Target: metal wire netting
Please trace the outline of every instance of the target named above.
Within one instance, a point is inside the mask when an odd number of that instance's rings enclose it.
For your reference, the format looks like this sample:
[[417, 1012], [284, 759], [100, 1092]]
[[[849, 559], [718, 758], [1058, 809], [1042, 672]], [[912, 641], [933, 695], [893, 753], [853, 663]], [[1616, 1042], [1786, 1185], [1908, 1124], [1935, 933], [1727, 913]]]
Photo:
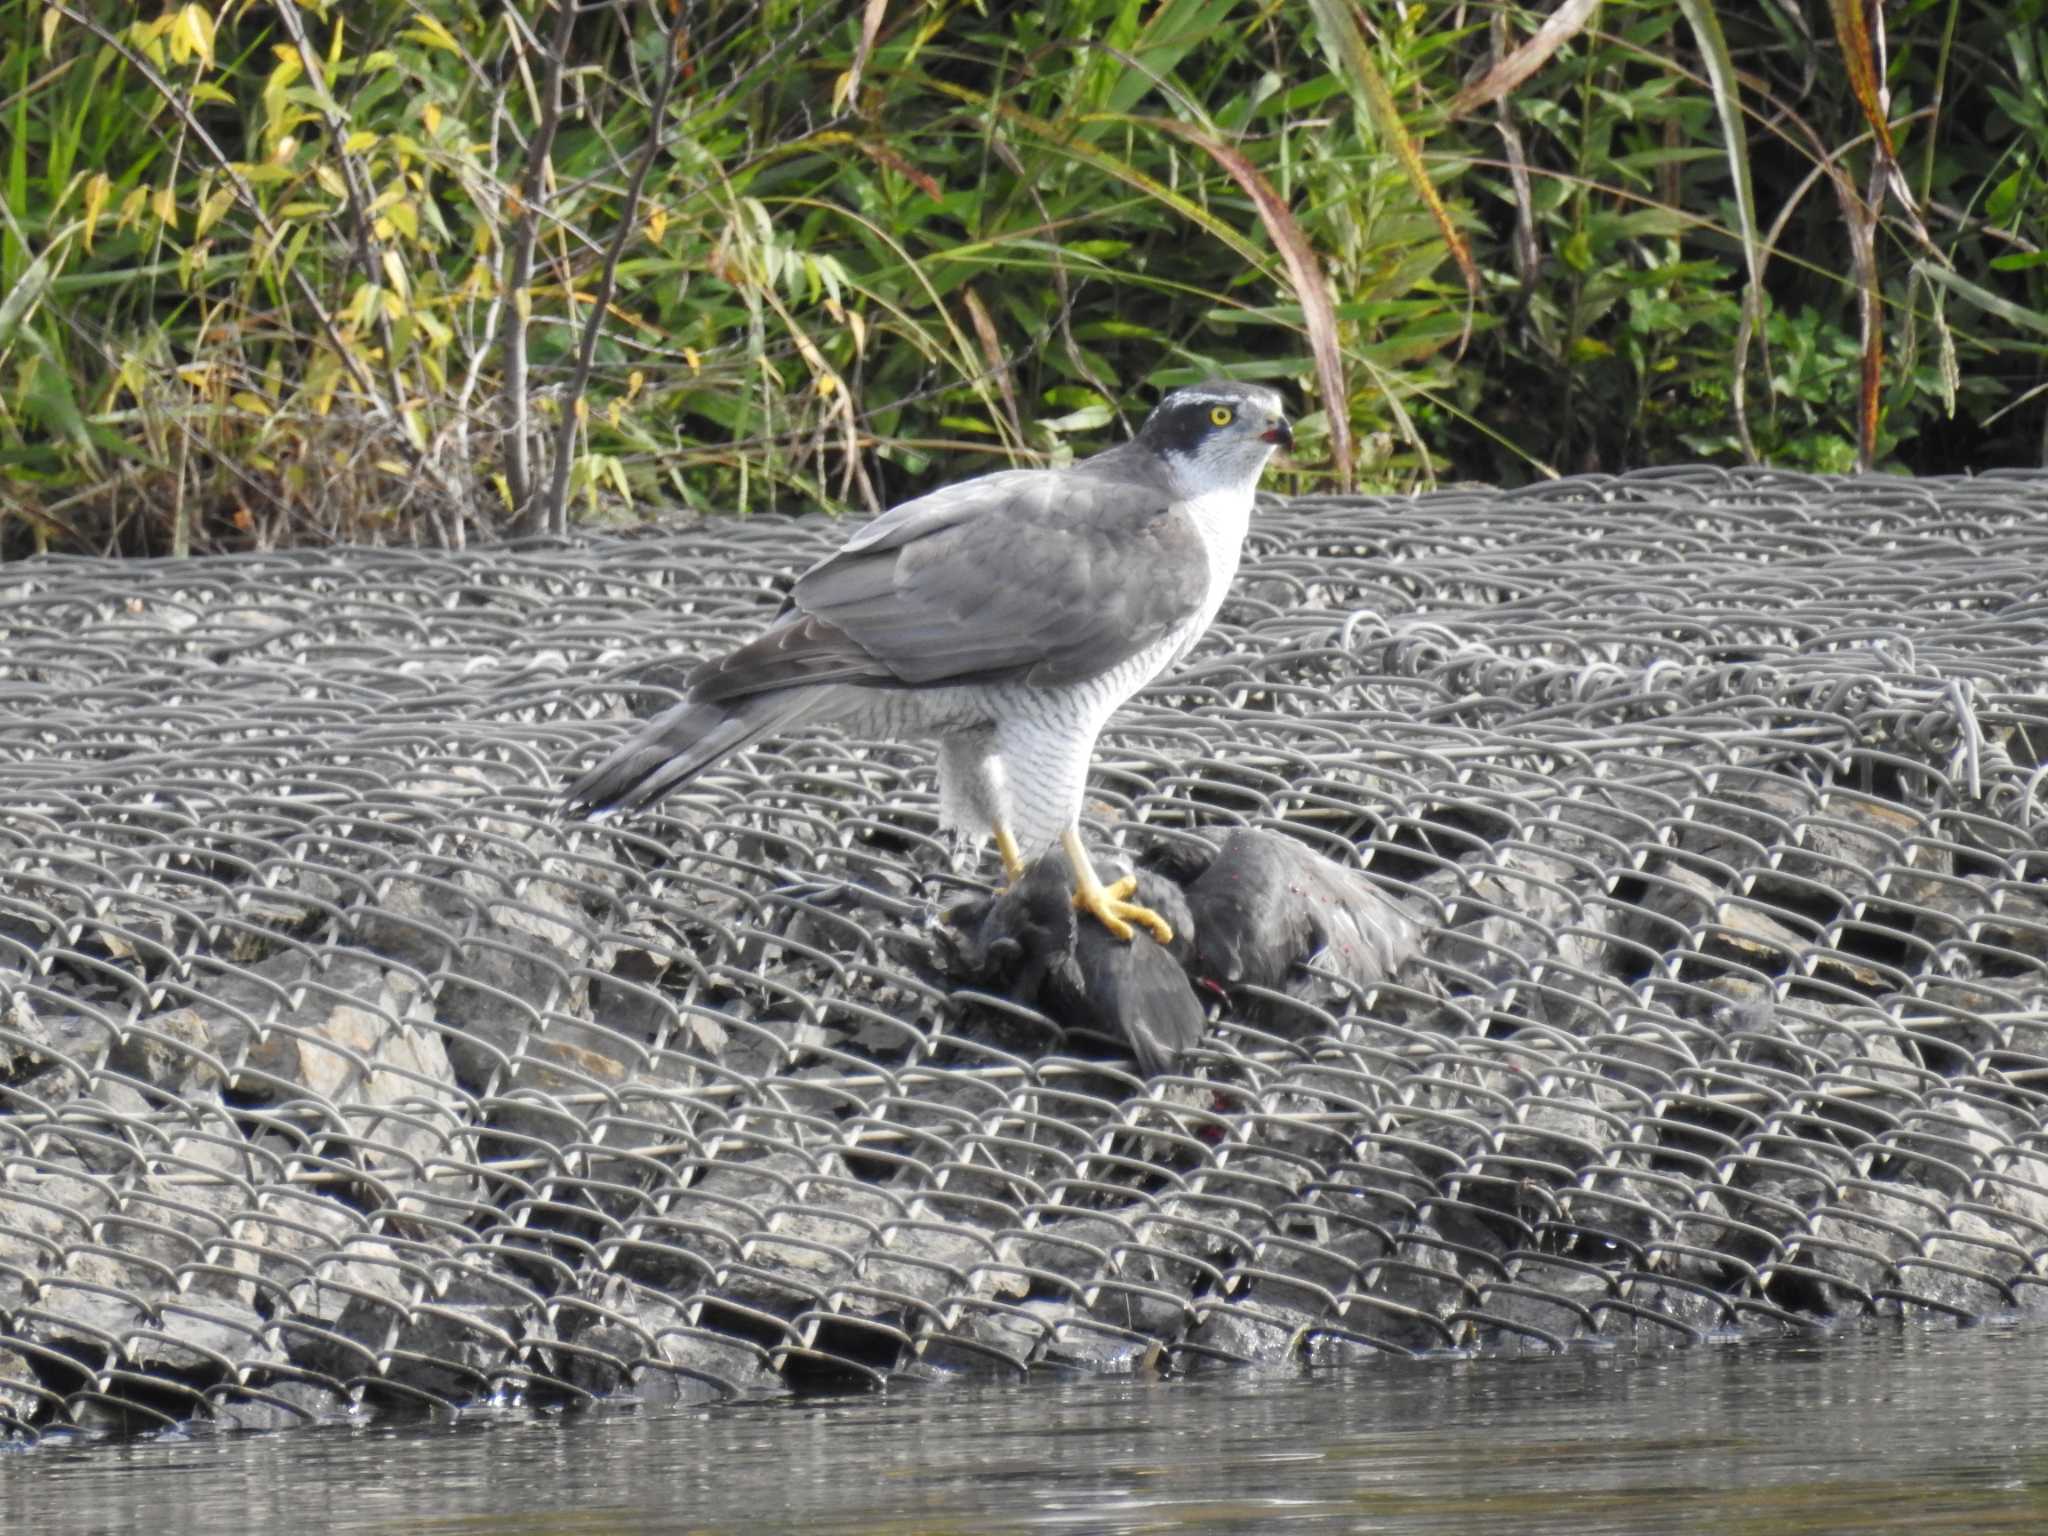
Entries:
[[669, 1401], [920, 1372], [1106, 1370], [1664, 1341], [1878, 1315], [1962, 1318], [2040, 1306], [2048, 1269], [2048, 475], [1910, 482], [1684, 469], [1499, 493], [1298, 501], [1261, 512], [1233, 599], [1192, 661], [1116, 718], [1091, 778], [1092, 833], [1188, 896], [1174, 966], [1202, 1036], [1167, 1075], [1140, 1077], [1105, 1010], [1004, 973], [972, 937], [998, 874], [940, 839], [929, 749], [817, 735], [729, 762], [647, 817], [595, 826], [558, 815], [560, 781], [671, 692], [689, 658], [749, 635], [843, 527], [756, 520], [668, 535], [442, 554], [347, 549], [143, 563], [52, 558], [0, 569], [0, 1412], [14, 1435], [212, 1419], [249, 1426], [484, 1399]]

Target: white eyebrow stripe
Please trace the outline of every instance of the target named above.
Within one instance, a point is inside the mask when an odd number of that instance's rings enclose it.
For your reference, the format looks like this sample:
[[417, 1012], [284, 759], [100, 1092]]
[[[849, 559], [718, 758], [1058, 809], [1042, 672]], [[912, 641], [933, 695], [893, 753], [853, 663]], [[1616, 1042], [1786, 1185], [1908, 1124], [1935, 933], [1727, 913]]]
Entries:
[[1247, 386], [1243, 392], [1217, 392], [1188, 389], [1176, 391], [1174, 396], [1179, 400], [1196, 403], [1216, 403], [1234, 405], [1254, 403], [1279, 412], [1283, 407], [1283, 403], [1278, 393]]

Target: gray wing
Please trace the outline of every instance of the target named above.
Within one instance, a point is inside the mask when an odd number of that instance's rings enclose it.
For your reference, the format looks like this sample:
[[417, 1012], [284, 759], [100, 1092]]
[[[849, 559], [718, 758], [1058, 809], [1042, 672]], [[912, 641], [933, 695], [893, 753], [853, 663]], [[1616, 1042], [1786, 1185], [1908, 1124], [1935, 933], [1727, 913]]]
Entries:
[[778, 623], [754, 641], [691, 675], [692, 696], [716, 701], [799, 684], [834, 683], [921, 687], [1007, 678], [1043, 686], [1074, 683], [1111, 670], [1198, 614], [1206, 594], [1210, 566], [1199, 529], [1155, 481], [1122, 475], [1100, 458], [1066, 471], [1006, 471], [931, 494], [885, 514], [800, 578]]

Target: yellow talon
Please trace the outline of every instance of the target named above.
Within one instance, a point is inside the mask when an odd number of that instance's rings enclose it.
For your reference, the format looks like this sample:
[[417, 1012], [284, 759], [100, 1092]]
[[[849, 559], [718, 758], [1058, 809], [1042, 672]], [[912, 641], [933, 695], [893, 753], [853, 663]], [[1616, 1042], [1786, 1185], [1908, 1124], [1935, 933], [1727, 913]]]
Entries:
[[1095, 916], [1118, 941], [1129, 943], [1136, 933], [1133, 924], [1143, 925], [1162, 946], [1172, 943], [1173, 932], [1166, 920], [1153, 910], [1127, 899], [1136, 890], [1136, 876], [1126, 876], [1107, 886], [1100, 881], [1076, 832], [1070, 829], [1062, 840], [1077, 878], [1073, 899], [1074, 910]]
[[1013, 884], [1021, 878], [1024, 872], [1024, 862], [1016, 841], [1006, 827], [998, 824], [994, 829], [994, 841], [1003, 863], [1008, 881]]
[[1163, 917], [1151, 909], [1126, 899], [1136, 888], [1136, 877], [1126, 876], [1108, 887], [1099, 884], [1078, 886], [1073, 897], [1074, 909], [1094, 915], [1118, 941], [1131, 942], [1135, 932], [1133, 924], [1143, 925], [1162, 946], [1172, 943], [1172, 929]]

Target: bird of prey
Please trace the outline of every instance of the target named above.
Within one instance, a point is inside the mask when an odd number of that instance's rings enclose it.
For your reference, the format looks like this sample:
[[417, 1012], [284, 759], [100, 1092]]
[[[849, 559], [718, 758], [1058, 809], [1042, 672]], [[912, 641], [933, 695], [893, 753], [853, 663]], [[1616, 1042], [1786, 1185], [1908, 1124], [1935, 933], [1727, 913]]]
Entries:
[[1137, 924], [1170, 943], [1169, 923], [1131, 899], [1134, 879], [1105, 884], [1091, 865], [1078, 828], [1086, 772], [1098, 735], [1114, 709], [1191, 649], [1215, 617], [1237, 568], [1259, 477], [1273, 451], [1293, 442], [1280, 397], [1270, 388], [1213, 380], [1168, 393], [1132, 440], [1065, 468], [999, 471], [916, 498], [880, 516], [799, 578], [778, 616], [761, 635], [690, 672], [683, 700], [652, 720], [566, 791], [571, 808], [591, 812], [651, 805], [721, 758], [766, 736], [829, 722], [870, 738], [937, 737], [941, 820], [949, 831], [995, 843], [1012, 882], [1032, 857], [1062, 845], [1075, 879], [1073, 903], [1126, 942]]

